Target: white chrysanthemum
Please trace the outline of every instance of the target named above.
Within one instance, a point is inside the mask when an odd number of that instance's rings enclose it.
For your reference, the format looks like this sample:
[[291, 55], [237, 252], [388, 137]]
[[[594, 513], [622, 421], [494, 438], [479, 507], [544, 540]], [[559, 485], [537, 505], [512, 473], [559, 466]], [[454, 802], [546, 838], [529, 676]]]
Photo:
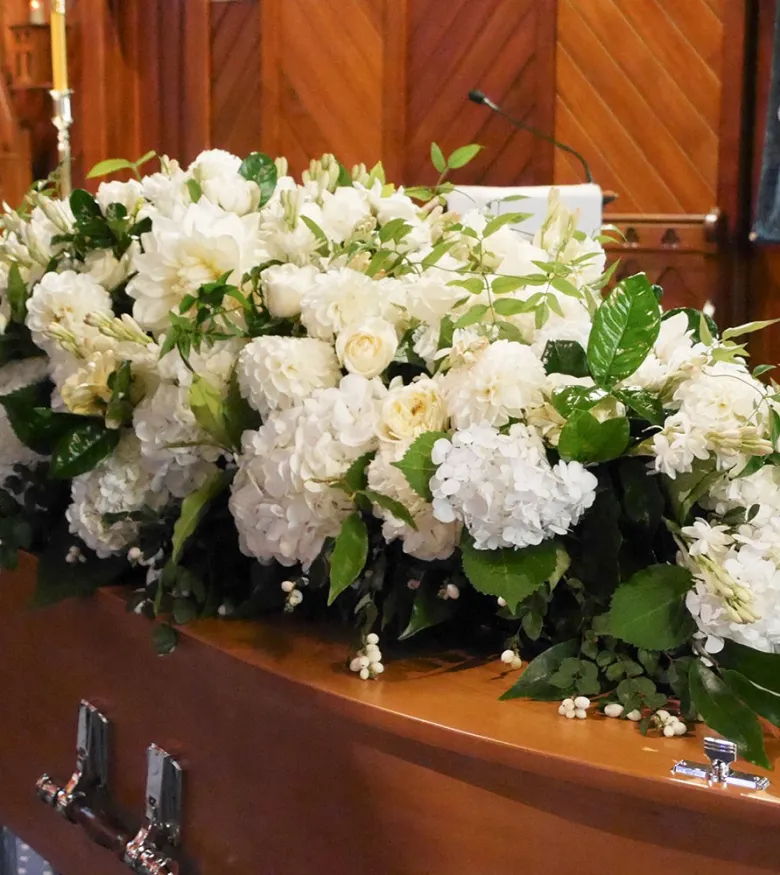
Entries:
[[110, 523], [103, 518], [108, 514], [131, 513], [145, 508], [158, 509], [166, 503], [168, 496], [164, 490], [153, 488], [153, 475], [143, 467], [139, 444], [134, 436], [128, 432], [122, 439], [114, 452], [91, 471], [75, 478], [72, 484], [72, 502], [66, 513], [71, 533], [78, 537], [101, 558], [122, 552], [130, 546], [138, 534], [138, 524], [127, 520]]
[[513, 341], [500, 340], [492, 344], [479, 354], [473, 364], [451, 369], [442, 380], [442, 389], [451, 419], [458, 429], [484, 422], [498, 426], [506, 424], [510, 419], [521, 417], [525, 411], [542, 403], [542, 390], [546, 381], [545, 370], [540, 360], [528, 347]]
[[490, 550], [502, 547], [524, 547], [538, 544], [551, 536], [565, 534], [578, 523], [585, 511], [595, 500], [596, 478], [579, 463], [559, 461], [554, 467], [550, 466], [539, 438], [532, 430], [521, 424], [513, 425], [505, 435], [484, 422], [456, 432], [451, 440], [442, 439], [434, 444], [433, 459], [438, 469], [431, 481], [434, 516], [442, 522], [462, 521], [474, 539], [476, 549]]
[[[0, 406], [0, 484], [13, 473], [14, 465], [30, 465], [44, 459], [20, 441], [11, 426], [4, 408]], [[46, 379], [48, 375], [48, 364], [46, 358], [31, 358], [10, 363], [0, 367], [0, 395], [6, 395]]]
[[253, 339], [242, 351], [237, 372], [241, 393], [262, 416], [266, 417], [270, 411], [287, 409], [299, 405], [316, 390], [337, 385], [341, 377], [341, 373], [338, 360], [331, 344], [312, 338], [295, 338], [272, 336], [264, 336]]
[[426, 376], [421, 376], [408, 385], [403, 385], [402, 378], [395, 378], [390, 384], [388, 394], [382, 406], [378, 426], [378, 435], [383, 442], [406, 444], [426, 432], [443, 430], [448, 420], [446, 405], [437, 382]]
[[382, 316], [387, 307], [387, 302], [383, 300], [380, 285], [362, 273], [345, 268], [317, 275], [312, 286], [301, 298], [301, 320], [310, 335], [322, 340], [331, 341], [348, 325], [358, 324], [369, 318]]
[[111, 298], [107, 291], [89, 276], [71, 271], [59, 273], [49, 272], [38, 283], [28, 301], [26, 323], [36, 344], [49, 353], [59, 346], [51, 337], [52, 330], [61, 329], [72, 334], [76, 342], [80, 344], [98, 337], [99, 333], [85, 322], [88, 315], [95, 313], [112, 314]]
[[461, 527], [457, 522], [442, 523], [434, 516], [432, 506], [411, 489], [403, 473], [391, 463], [401, 460], [411, 442], [384, 446], [370, 464], [367, 471], [369, 487], [374, 491], [400, 502], [409, 512], [415, 521], [416, 529], [411, 527], [385, 509], [375, 505], [374, 514], [383, 520], [382, 533], [388, 543], [401, 538], [404, 552], [423, 561], [443, 560], [452, 555], [459, 540]]
[[132, 315], [144, 329], [157, 332], [165, 330], [169, 323], [169, 314], [186, 295], [195, 295], [202, 285], [211, 283], [227, 273], [229, 281], [240, 283], [243, 273], [254, 267], [257, 242], [257, 217], [252, 215], [241, 218], [234, 214], [225, 212], [203, 198], [196, 204], [190, 205], [182, 216], [174, 219], [158, 216], [151, 231], [142, 237], [144, 252], [135, 258], [134, 265], [137, 273], [128, 286], [127, 292], [135, 301]]
[[380, 381], [349, 375], [342, 380], [339, 387], [319, 390], [299, 407], [271, 414], [267, 422], [256, 432], [246, 432], [237, 475], [233, 484], [230, 506], [237, 526], [241, 550], [265, 563], [274, 559], [287, 566], [300, 562], [306, 569], [320, 552], [326, 538], [337, 535], [343, 521], [354, 507], [345, 493], [330, 486], [328, 482], [341, 478], [354, 460], [377, 447], [376, 422], [385, 391]]
[[[225, 453], [197, 423], [189, 403], [189, 394], [193, 376], [181, 361], [177, 353], [171, 352], [158, 362], [161, 380], [154, 392], [143, 400], [134, 410], [133, 427], [141, 443], [141, 452], [149, 464], [165, 464], [173, 461], [185, 467], [202, 461], [213, 462]], [[220, 341], [213, 347], [191, 355], [190, 361], [196, 373], [226, 395], [229, 381], [241, 347], [238, 341]]]

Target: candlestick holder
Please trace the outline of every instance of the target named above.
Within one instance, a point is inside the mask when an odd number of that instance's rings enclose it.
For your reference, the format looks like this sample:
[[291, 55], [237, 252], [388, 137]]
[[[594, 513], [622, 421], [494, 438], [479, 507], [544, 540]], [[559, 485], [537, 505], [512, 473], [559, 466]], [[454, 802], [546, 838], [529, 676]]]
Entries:
[[71, 160], [70, 127], [73, 121], [71, 100], [72, 90], [51, 90], [50, 94], [53, 100], [54, 106], [53, 124], [57, 131], [58, 152], [59, 160], [59, 181], [61, 198], [65, 199], [69, 197], [72, 191], [71, 176]]

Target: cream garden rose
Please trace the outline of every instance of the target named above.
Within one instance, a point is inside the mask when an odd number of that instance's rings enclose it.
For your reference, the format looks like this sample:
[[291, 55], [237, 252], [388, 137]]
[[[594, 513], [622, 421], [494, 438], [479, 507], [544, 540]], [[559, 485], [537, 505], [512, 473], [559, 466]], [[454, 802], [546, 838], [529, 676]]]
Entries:
[[83, 365], [66, 379], [60, 390], [64, 404], [70, 412], [85, 416], [95, 416], [103, 414], [113, 394], [108, 382], [117, 365], [116, 356], [112, 350], [94, 352]]
[[388, 396], [381, 409], [378, 427], [378, 436], [383, 441], [395, 443], [407, 443], [425, 432], [443, 430], [448, 419], [445, 402], [435, 381], [425, 376], [405, 387], [399, 377], [390, 384]]
[[382, 318], [376, 317], [367, 320], [359, 326], [348, 326], [340, 332], [336, 342], [336, 350], [339, 361], [347, 371], [370, 379], [381, 374], [392, 361], [398, 346], [398, 339], [394, 326]]

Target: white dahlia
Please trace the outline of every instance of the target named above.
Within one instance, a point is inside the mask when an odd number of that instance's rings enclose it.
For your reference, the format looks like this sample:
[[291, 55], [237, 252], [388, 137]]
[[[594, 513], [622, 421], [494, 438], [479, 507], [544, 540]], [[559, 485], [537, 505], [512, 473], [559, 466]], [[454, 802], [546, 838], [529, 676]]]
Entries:
[[316, 275], [313, 284], [301, 299], [301, 320], [310, 335], [319, 339], [332, 342], [337, 334], [349, 325], [358, 324], [369, 318], [383, 316], [388, 307], [379, 284], [364, 274], [347, 268], [343, 268]]

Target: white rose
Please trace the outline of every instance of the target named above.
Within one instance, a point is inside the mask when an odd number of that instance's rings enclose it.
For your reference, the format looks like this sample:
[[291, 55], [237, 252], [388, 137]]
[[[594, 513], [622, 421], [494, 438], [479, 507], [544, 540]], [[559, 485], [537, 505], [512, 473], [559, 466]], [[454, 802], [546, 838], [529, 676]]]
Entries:
[[143, 199], [143, 188], [140, 182], [136, 180], [130, 180], [126, 182], [113, 181], [101, 183], [98, 188], [96, 198], [101, 210], [105, 214], [109, 206], [113, 204], [120, 204], [126, 209], [128, 216], [134, 215]]
[[447, 420], [446, 404], [436, 383], [428, 377], [423, 377], [408, 386], [403, 386], [398, 379], [391, 384], [389, 393], [382, 407], [377, 432], [381, 440], [391, 442], [407, 442], [428, 431], [438, 431], [443, 429]]
[[371, 210], [365, 192], [351, 187], [339, 187], [334, 193], [324, 192], [323, 197], [322, 211], [324, 224], [323, 229], [329, 238], [337, 242], [342, 242], [353, 233], [356, 227], [371, 217]]
[[392, 361], [398, 345], [398, 340], [394, 326], [382, 318], [374, 317], [357, 326], [349, 326], [339, 333], [336, 343], [336, 351], [340, 362], [349, 372], [363, 376], [369, 379], [380, 375]]
[[277, 318], [293, 318], [301, 313], [301, 298], [313, 284], [318, 272], [311, 264], [302, 267], [292, 264], [284, 264], [270, 267], [263, 271], [262, 276], [265, 292], [265, 303], [271, 315]]

